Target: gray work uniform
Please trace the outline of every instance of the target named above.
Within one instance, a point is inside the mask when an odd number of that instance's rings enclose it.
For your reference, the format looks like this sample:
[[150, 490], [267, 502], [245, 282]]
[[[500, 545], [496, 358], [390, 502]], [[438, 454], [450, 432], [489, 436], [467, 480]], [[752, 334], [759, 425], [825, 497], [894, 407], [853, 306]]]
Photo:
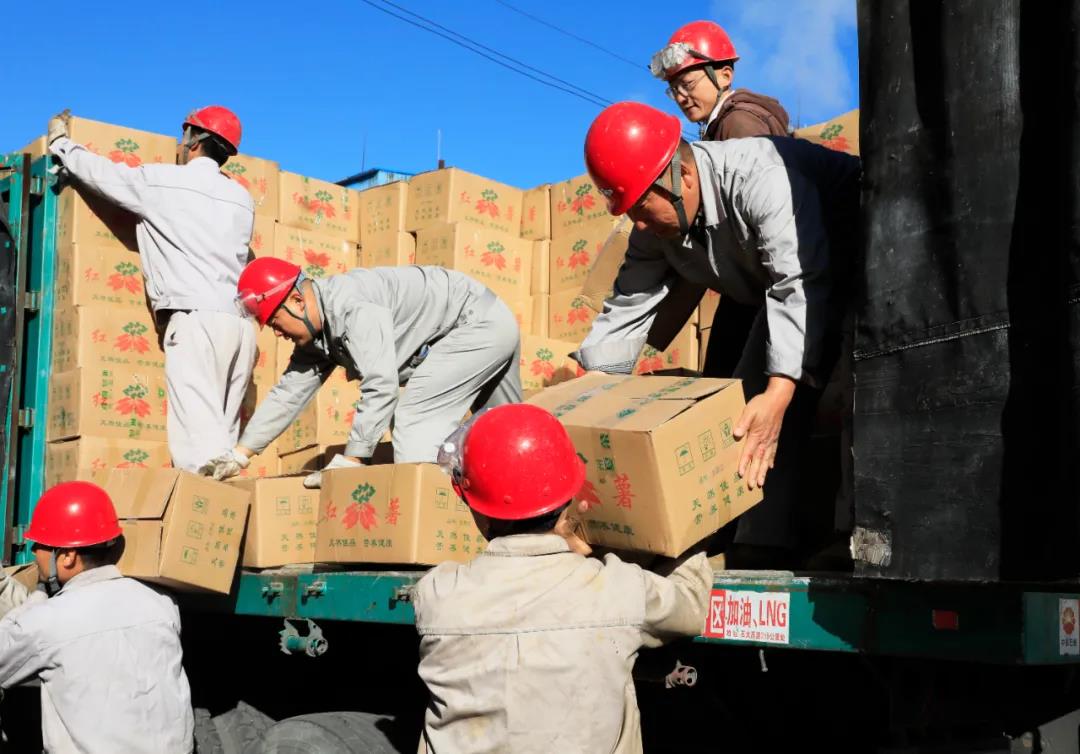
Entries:
[[49, 147], [80, 184], [137, 216], [136, 232], [147, 296], [160, 324], [169, 316], [163, 338], [168, 405], [167, 435], [174, 466], [191, 471], [234, 447], [239, 431], [240, 409], [253, 370], [256, 351], [254, 325], [241, 316], [235, 305], [237, 281], [248, 257], [254, 218], [254, 204], [246, 189], [222, 174], [216, 161], [199, 156], [185, 166], [152, 164], [133, 168], [98, 156], [67, 138], [59, 138]]
[[849, 269], [857, 227], [860, 160], [801, 140], [771, 136], [691, 144], [701, 185], [701, 212], [690, 233], [681, 240], [665, 241], [640, 232], [629, 248], [614, 287], [614, 292], [574, 356], [584, 368], [630, 374], [660, 305], [678, 277], [709, 287], [743, 304], [762, 306], [734, 374], [743, 381], [747, 399], [764, 391], [770, 375], [783, 375], [800, 383], [786, 415], [774, 469], [766, 476], [765, 501], [740, 517], [736, 542], [789, 548], [796, 540], [790, 517], [801, 454], [821, 389], [828, 381], [838, 355], [841, 324], [848, 295]]
[[78, 573], [52, 598], [12, 610], [0, 623], [0, 687], [6, 688], [37, 678], [41, 684], [42, 731], [45, 750], [52, 753], [99, 752], [162, 754], [186, 754], [192, 751], [194, 723], [189, 686], [182, 664], [179, 611], [171, 599], [134, 580], [123, 577], [115, 566], [105, 566]]
[[323, 327], [318, 337], [307, 347], [294, 349], [288, 368], [257, 409], [239, 441], [243, 447], [259, 453], [282, 433], [312, 398], [336, 365], [343, 366], [350, 379], [361, 379], [359, 400], [344, 454], [367, 459], [392, 421], [395, 462], [435, 462], [439, 445], [454, 429], [468, 411], [520, 401], [520, 334], [512, 311], [485, 286], [461, 273], [433, 266], [407, 266], [355, 270], [312, 282]]
[[419, 674], [431, 692], [420, 753], [443, 754], [466, 752], [473, 754], [574, 752], [636, 754], [642, 751], [641, 729], [632, 671], [641, 647], [657, 647], [676, 638], [697, 635], [703, 630], [714, 574], [703, 554], [694, 555], [665, 579], [609, 554], [602, 561], [570, 552], [566, 540], [557, 534], [505, 536], [491, 541], [486, 551], [467, 564], [445, 563], [430, 571], [417, 584], [414, 597], [417, 629], [421, 637]]

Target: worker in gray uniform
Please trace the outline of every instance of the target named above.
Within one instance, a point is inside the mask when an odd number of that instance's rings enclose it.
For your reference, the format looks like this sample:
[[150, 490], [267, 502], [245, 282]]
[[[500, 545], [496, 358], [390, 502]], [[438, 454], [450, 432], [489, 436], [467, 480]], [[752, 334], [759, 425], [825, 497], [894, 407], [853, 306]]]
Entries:
[[174, 466], [191, 471], [236, 445], [242, 402], [253, 371], [256, 354], [255, 329], [234, 310], [235, 284], [248, 257], [254, 219], [254, 203], [247, 190], [221, 173], [221, 166], [238, 151], [242, 126], [234, 113], [217, 105], [192, 111], [185, 120], [176, 165], [151, 164], [134, 167], [110, 161], [68, 138], [66, 111], [50, 120], [48, 130], [49, 148], [79, 185], [136, 216], [136, 235], [145, 281], [145, 290], [163, 341], [167, 395], [167, 439]]
[[610, 297], [574, 356], [585, 369], [630, 374], [662, 302], [680, 278], [707, 286], [746, 305], [762, 305], [733, 376], [742, 379], [748, 405], [733, 427], [736, 438], [746, 437], [738, 469], [750, 488], [764, 486], [764, 501], [740, 517], [734, 541], [744, 567], [789, 567], [798, 541], [794, 502], [799, 492], [799, 472], [820, 395], [840, 354], [841, 329], [849, 295], [849, 266], [858, 240], [859, 159], [795, 139], [759, 137], [689, 144], [682, 140], [679, 119], [642, 104], [626, 102], [607, 107], [594, 121], [585, 140], [586, 165], [614, 215], [628, 214], [643, 237], [629, 248]]
[[[234, 476], [281, 434], [313, 397], [336, 366], [343, 366], [350, 379], [360, 378], [360, 397], [344, 454], [335, 455], [326, 468], [350, 467], [370, 458], [392, 420], [395, 463], [436, 461], [438, 447], [470, 411], [522, 401], [519, 366], [520, 334], [513, 313], [491, 290], [460, 272], [432, 266], [416, 266], [357, 269], [320, 280], [306, 279], [299, 267], [280, 259], [263, 258], [252, 261], [240, 276], [237, 302], [259, 322], [295, 344], [289, 366], [248, 423], [237, 447], [206, 464], [199, 472], [219, 480]], [[309, 488], [321, 485], [321, 470], [304, 480]]]

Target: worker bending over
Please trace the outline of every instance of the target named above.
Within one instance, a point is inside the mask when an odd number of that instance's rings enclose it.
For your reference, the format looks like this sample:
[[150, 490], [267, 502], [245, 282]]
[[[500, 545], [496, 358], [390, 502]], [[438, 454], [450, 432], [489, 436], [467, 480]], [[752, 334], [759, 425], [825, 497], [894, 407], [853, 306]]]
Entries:
[[[350, 379], [360, 378], [360, 396], [344, 455], [336, 455], [326, 468], [348, 467], [369, 458], [392, 420], [395, 463], [435, 461], [440, 443], [470, 411], [521, 401], [519, 365], [520, 335], [513, 313], [491, 290], [460, 272], [432, 266], [413, 266], [360, 269], [318, 280], [306, 279], [298, 266], [272, 257], [252, 261], [241, 275], [238, 287], [240, 305], [262, 324], [295, 344], [288, 368], [249, 421], [236, 448], [207, 463], [200, 472], [220, 480], [236, 475], [290, 425], [337, 365], [344, 367]], [[312, 487], [321, 485], [321, 472], [314, 472], [304, 483]]]

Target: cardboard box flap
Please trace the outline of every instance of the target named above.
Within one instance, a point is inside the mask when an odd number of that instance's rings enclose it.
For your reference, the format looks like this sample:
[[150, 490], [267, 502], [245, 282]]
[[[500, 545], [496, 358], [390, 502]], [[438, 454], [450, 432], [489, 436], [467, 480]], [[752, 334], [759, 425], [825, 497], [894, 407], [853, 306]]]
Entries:
[[170, 497], [176, 485], [180, 471], [173, 469], [133, 469], [113, 469], [105, 481], [104, 487], [112, 500], [120, 519], [159, 519], [163, 517]]
[[641, 399], [666, 400], [700, 400], [723, 390], [739, 380], [732, 379], [681, 377], [677, 376], [656, 376], [641, 380], [627, 380], [617, 390], [617, 395]]
[[[616, 430], [645, 432], [659, 427], [695, 405], [698, 401], [685, 399], [681, 400], [657, 400], [646, 399], [639, 401], [630, 401], [616, 411], [609, 405], [594, 426]], [[575, 418], [576, 423], [583, 424], [588, 421], [585, 415]]]

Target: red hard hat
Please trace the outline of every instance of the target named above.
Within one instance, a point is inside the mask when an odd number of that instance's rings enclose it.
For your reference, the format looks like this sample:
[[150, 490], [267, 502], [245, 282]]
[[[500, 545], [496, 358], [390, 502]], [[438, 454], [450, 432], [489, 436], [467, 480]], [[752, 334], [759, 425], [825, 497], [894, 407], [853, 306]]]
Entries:
[[263, 257], [254, 260], [247, 265], [239, 276], [237, 287], [237, 303], [242, 313], [252, 316], [262, 325], [266, 324], [290, 293], [301, 273], [300, 267], [287, 261], [271, 257]]
[[188, 115], [183, 124], [184, 127], [193, 126], [209, 132], [221, 138], [231, 148], [230, 155], [235, 155], [238, 151], [241, 139], [241, 124], [239, 118], [230, 110], [222, 106], [212, 105], [194, 110]]
[[76, 481], [58, 484], [45, 492], [37, 502], [25, 538], [43, 546], [57, 548], [80, 548], [103, 544], [119, 537], [122, 533], [114, 506], [106, 491], [97, 485], [87, 482]]
[[679, 28], [670, 38], [666, 47], [654, 55], [650, 67], [653, 74], [668, 81], [685, 69], [711, 62], [734, 62], [738, 60], [738, 56], [730, 39], [724, 29], [714, 22], [701, 20], [689, 23]]
[[641, 103], [619, 102], [603, 110], [590, 127], [585, 140], [585, 160], [588, 171], [601, 193], [607, 197], [609, 210], [614, 216], [622, 215], [640, 199], [666, 168], [678, 148], [681, 138], [681, 128], [678, 118]]
[[483, 515], [502, 520], [519, 520], [533, 518], [555, 510], [572, 500], [582, 487], [585, 476], [585, 467], [563, 425], [548, 411], [530, 404], [509, 404], [491, 409], [477, 416], [462, 440], [459, 473], [454, 476], [454, 488], [472, 509]]

